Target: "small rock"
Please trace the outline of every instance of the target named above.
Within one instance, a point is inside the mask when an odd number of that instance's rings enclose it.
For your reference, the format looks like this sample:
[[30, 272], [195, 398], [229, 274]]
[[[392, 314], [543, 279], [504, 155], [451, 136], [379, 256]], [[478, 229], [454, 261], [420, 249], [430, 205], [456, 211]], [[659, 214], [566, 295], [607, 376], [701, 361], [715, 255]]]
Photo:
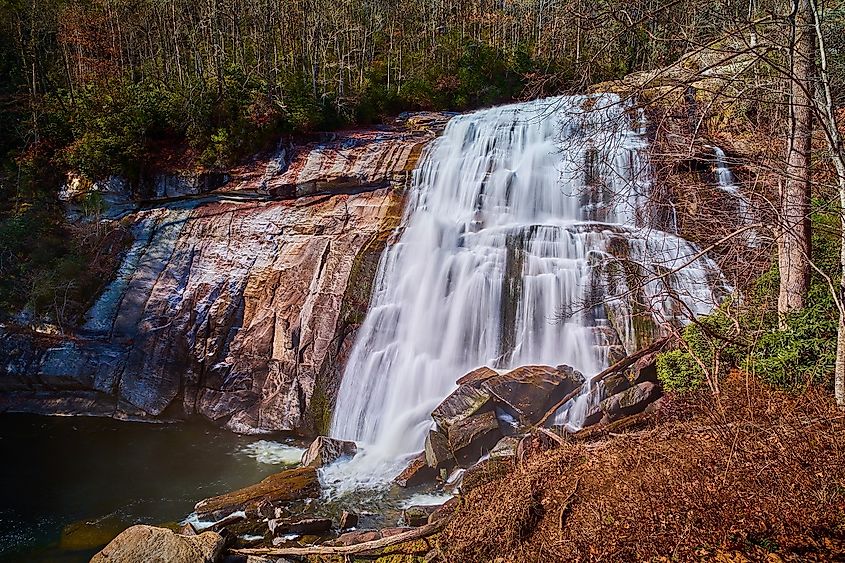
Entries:
[[359, 518], [357, 514], [347, 511], [343, 511], [340, 518], [339, 526], [342, 530], [354, 528], [358, 525]]
[[268, 526], [272, 534], [275, 536], [286, 534], [296, 534], [300, 535], [313, 534], [318, 535], [330, 531], [332, 527], [332, 520], [323, 518], [308, 518], [295, 521], [273, 519], [268, 521]]
[[394, 480], [400, 487], [410, 487], [433, 481], [437, 478], [437, 470], [427, 464], [425, 451], [421, 453], [412, 459], [409, 464]]
[[142, 525], [136, 525], [126, 529], [91, 559], [91, 563], [148, 563], [157, 562], [180, 563], [211, 563], [219, 558], [224, 548], [225, 540], [217, 533], [208, 531], [196, 536], [182, 536], [168, 529]]
[[337, 545], [351, 545], [376, 540], [381, 537], [379, 530], [356, 530], [358, 531], [347, 532], [340, 535], [333, 543]]
[[438, 505], [433, 505], [431, 506], [411, 506], [402, 510], [401, 520], [404, 525], [414, 527], [418, 527], [426, 524], [430, 515], [440, 506]]
[[301, 462], [303, 466], [310, 467], [321, 467], [329, 464], [342, 457], [351, 457], [357, 454], [357, 446], [354, 442], [335, 439], [323, 436], [320, 436], [312, 442], [308, 449], [303, 455]]

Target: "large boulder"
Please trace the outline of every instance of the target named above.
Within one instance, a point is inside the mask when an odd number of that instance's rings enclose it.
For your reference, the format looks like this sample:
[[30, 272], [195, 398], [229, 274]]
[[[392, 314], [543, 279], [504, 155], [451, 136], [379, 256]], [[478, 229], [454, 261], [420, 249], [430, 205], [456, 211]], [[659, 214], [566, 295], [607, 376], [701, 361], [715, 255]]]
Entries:
[[136, 524], [120, 534], [91, 559], [91, 563], [211, 563], [218, 560], [225, 546], [225, 540], [221, 535], [214, 532], [207, 532], [194, 536], [181, 536], [168, 529]]
[[353, 442], [321, 436], [315, 439], [303, 455], [301, 460], [302, 466], [313, 467], [321, 467], [329, 464], [342, 457], [351, 457], [357, 454], [357, 445]]
[[485, 390], [469, 385], [461, 385], [437, 406], [431, 415], [439, 427], [444, 430], [457, 423], [469, 417], [485, 410], [492, 410], [491, 395]]
[[482, 387], [492, 395], [495, 405], [514, 417], [523, 426], [534, 426], [557, 404], [569, 394], [578, 389], [584, 381], [584, 376], [579, 372], [567, 366], [556, 367], [535, 365], [519, 367], [504, 374], [499, 374], [484, 381]]
[[497, 418], [491, 410], [464, 419], [449, 427], [447, 436], [449, 448], [459, 463], [464, 463], [469, 459], [474, 461], [493, 448], [502, 437]]
[[245, 511], [256, 512], [259, 506], [269, 503], [276, 503], [287, 502], [309, 498], [318, 498], [321, 493], [321, 489], [316, 469], [312, 467], [302, 467], [281, 472], [270, 476], [258, 483], [235, 491], [200, 501], [195, 507], [195, 511], [201, 519], [214, 518], [227, 515], [237, 511]]
[[602, 401], [601, 407], [610, 422], [629, 416], [643, 412], [647, 406], [657, 400], [663, 394], [658, 386], [651, 382], [646, 381], [638, 384], [618, 394], [612, 396]]
[[410, 461], [408, 465], [393, 481], [401, 487], [412, 487], [433, 481], [437, 476], [437, 472], [433, 467], [428, 465], [425, 452], [422, 452]]

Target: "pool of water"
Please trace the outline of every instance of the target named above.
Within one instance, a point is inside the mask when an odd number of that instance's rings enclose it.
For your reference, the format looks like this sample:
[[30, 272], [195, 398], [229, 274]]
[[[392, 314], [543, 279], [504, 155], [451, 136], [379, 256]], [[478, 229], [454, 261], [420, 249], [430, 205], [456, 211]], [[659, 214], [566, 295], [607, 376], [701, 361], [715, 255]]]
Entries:
[[109, 419], [73, 417], [46, 417], [5, 414], [0, 416], [0, 561], [60, 562], [65, 563], [86, 561], [120, 531], [135, 523], [174, 524], [189, 514], [198, 500], [253, 483], [298, 461], [302, 444], [283, 437], [243, 437], [200, 423], [161, 425], [122, 422]]

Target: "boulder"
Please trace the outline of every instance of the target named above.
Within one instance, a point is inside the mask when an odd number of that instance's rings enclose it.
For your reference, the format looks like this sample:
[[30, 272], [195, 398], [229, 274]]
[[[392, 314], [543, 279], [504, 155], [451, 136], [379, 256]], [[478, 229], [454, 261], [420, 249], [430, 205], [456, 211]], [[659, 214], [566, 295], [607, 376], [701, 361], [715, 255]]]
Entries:
[[359, 518], [357, 514], [347, 511], [343, 511], [340, 518], [339, 522], [339, 526], [342, 530], [354, 528], [358, 525]]
[[440, 505], [427, 505], [423, 506], [410, 506], [402, 510], [401, 520], [404, 525], [414, 527], [418, 527], [426, 524], [431, 514], [435, 512]]
[[448, 430], [448, 447], [459, 464], [464, 464], [475, 461], [485, 453], [490, 451], [502, 437], [497, 418], [491, 410], [462, 420], [452, 426]]
[[657, 353], [653, 354], [650, 354], [636, 361], [631, 368], [629, 377], [633, 384], [637, 384], [647, 382], [658, 383], [656, 364]]
[[557, 403], [580, 386], [584, 381], [584, 376], [579, 372], [567, 366], [552, 367], [548, 366], [522, 366], [504, 374], [497, 375], [486, 380], [481, 386], [493, 396], [494, 403], [516, 419], [523, 426], [532, 426], [539, 422]]
[[611, 422], [621, 418], [643, 412], [648, 405], [660, 398], [662, 394], [660, 388], [652, 382], [647, 381], [638, 384], [621, 393], [612, 396], [601, 402], [601, 407]]
[[615, 395], [631, 387], [631, 383], [625, 375], [620, 373], [613, 373], [613, 374], [603, 379], [603, 382], [606, 390], [607, 396]]
[[318, 535], [330, 531], [332, 527], [332, 520], [324, 518], [308, 518], [299, 520], [279, 519], [272, 519], [268, 521], [268, 526], [272, 534], [275, 536], [291, 534], [302, 535]]
[[444, 466], [452, 460], [452, 455], [449, 446], [449, 439], [443, 432], [436, 430], [431, 430], [426, 438], [425, 447], [425, 455], [427, 466], [434, 468]]
[[492, 410], [491, 397], [489, 392], [470, 385], [461, 385], [435, 408], [431, 415], [440, 428], [445, 430], [454, 424], [485, 410]]
[[489, 379], [498, 375], [498, 373], [485, 365], [470, 372], [458, 379], [456, 383], [459, 385], [468, 385], [476, 387], [480, 387], [480, 385]]
[[596, 403], [588, 405], [584, 413], [584, 417], [581, 423], [581, 428], [585, 428], [599, 424], [605, 418], [605, 413], [600, 403], [596, 402]]
[[322, 492], [316, 470], [311, 466], [283, 471], [270, 476], [258, 483], [235, 491], [200, 501], [195, 505], [195, 510], [201, 519], [213, 518], [217, 516], [225, 516], [237, 511], [257, 512], [258, 506], [264, 503], [288, 502], [308, 498], [318, 498]]
[[321, 467], [329, 464], [342, 457], [351, 457], [357, 454], [357, 445], [353, 442], [321, 436], [313, 441], [302, 457], [301, 462], [303, 466], [312, 467]]
[[421, 453], [412, 459], [407, 466], [393, 481], [402, 487], [411, 487], [434, 481], [437, 476], [437, 470], [427, 464], [425, 451]]
[[207, 532], [194, 536], [182, 536], [168, 529], [142, 525], [136, 525], [126, 529], [90, 560], [94, 563], [210, 563], [218, 560], [225, 546], [225, 539], [215, 532]]

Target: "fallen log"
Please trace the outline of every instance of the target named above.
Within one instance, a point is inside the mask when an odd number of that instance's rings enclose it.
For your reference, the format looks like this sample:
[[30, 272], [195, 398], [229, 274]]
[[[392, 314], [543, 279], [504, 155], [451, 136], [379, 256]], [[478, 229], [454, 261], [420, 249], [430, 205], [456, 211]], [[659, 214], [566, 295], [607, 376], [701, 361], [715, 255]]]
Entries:
[[246, 555], [291, 556], [334, 555], [357, 555], [412, 541], [418, 540], [439, 533], [446, 525], [449, 519], [441, 519], [415, 529], [392, 536], [348, 546], [316, 546], [297, 548], [252, 548], [232, 549], [233, 553]]

